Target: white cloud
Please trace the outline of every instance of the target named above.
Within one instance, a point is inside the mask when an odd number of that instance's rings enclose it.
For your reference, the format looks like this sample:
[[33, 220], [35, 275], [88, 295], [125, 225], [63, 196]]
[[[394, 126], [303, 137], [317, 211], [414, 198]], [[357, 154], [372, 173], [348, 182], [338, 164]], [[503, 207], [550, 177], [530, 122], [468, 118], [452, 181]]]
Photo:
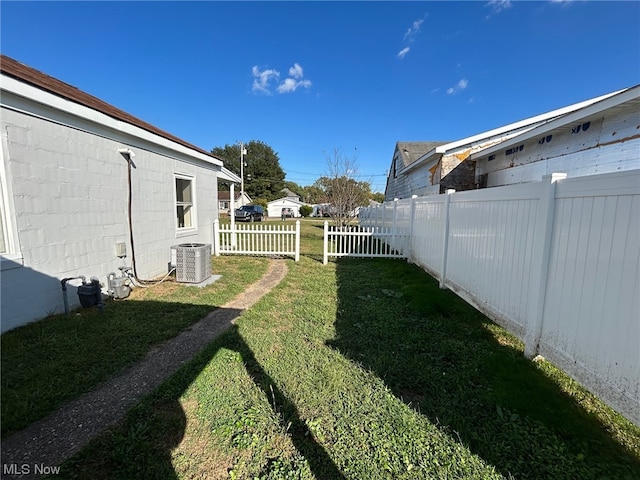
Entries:
[[[417, 36], [420, 32], [421, 28], [427, 17], [427, 13], [423, 17], [413, 21], [410, 28], [408, 28], [404, 35], [403, 39], [410, 43], [414, 42]], [[410, 49], [408, 46], [404, 48], [398, 52], [397, 57], [402, 59], [409, 53]]]
[[303, 69], [299, 64], [295, 63], [294, 62], [294, 66], [289, 69], [289, 76], [294, 78], [298, 78], [298, 79], [303, 77]]
[[312, 84], [311, 81], [302, 79], [303, 80], [297, 80], [293, 78], [287, 78], [278, 86], [277, 91], [280, 93], [285, 93], [294, 92], [298, 87], [306, 88], [310, 88]]
[[421, 27], [424, 22], [426, 18], [426, 13], [425, 16], [421, 18], [414, 21], [409, 29], [405, 33], [403, 39], [408, 39], [409, 41], [413, 41], [420, 31]]
[[[310, 88], [313, 83], [309, 80], [304, 78], [304, 73], [303, 68], [299, 63], [294, 63], [293, 67], [290, 68], [288, 77], [279, 83], [276, 88], [277, 93], [288, 93], [293, 92], [299, 88]], [[273, 86], [280, 78], [280, 72], [274, 69], [268, 69], [262, 70], [257, 66], [252, 67], [252, 74], [254, 78], [252, 87], [252, 91], [271, 95]]]
[[405, 55], [407, 55], [410, 50], [410, 48], [408, 47], [406, 47], [399, 52], [398, 51], [397, 57], [401, 59], [405, 57]]
[[506, 9], [511, 8], [512, 4], [511, 0], [491, 0], [485, 5], [493, 9], [494, 12], [497, 13], [501, 12], [501, 11]]
[[254, 79], [252, 87], [252, 91], [256, 92], [260, 92], [269, 95], [271, 94], [269, 87], [271, 81], [279, 79], [280, 73], [276, 70], [272, 69], [268, 69], [261, 71], [258, 66], [252, 66], [252, 72]]
[[469, 83], [467, 79], [460, 79], [454, 86], [447, 89], [446, 92], [450, 95], [455, 94], [461, 91], [466, 89]]

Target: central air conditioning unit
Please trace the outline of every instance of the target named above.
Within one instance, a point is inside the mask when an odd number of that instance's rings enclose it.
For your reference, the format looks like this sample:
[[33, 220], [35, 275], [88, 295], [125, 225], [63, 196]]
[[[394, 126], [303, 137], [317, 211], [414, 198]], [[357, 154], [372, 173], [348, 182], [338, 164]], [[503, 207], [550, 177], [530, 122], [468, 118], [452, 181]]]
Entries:
[[171, 247], [171, 263], [175, 266], [176, 272], [176, 281], [186, 283], [200, 283], [208, 279], [211, 275], [211, 244], [186, 243]]

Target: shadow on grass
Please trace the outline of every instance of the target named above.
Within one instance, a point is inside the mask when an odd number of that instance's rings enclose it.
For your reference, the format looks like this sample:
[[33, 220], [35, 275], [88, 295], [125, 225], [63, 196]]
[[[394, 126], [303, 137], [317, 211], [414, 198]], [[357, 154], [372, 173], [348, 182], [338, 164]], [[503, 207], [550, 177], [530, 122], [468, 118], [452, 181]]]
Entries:
[[[182, 368], [147, 399], [128, 413], [124, 421], [93, 441], [75, 457], [65, 463], [59, 478], [78, 479], [90, 478], [99, 479], [178, 479], [176, 460], [171, 453], [184, 439], [186, 428], [187, 416], [179, 399], [221, 348], [234, 351], [240, 355], [250, 378], [269, 401], [283, 427], [296, 449], [307, 461], [315, 477], [321, 479], [340, 479], [344, 477], [321, 445], [317, 443], [301, 418], [296, 407], [276, 385], [257, 360], [235, 325], [230, 325], [224, 333], [201, 351], [192, 361]], [[232, 463], [223, 461], [210, 462], [206, 472], [199, 472], [207, 478], [229, 478]], [[283, 465], [267, 463], [259, 474], [260, 478], [276, 478]]]
[[395, 395], [492, 465], [506, 477], [524, 478], [636, 478], [640, 469], [640, 458], [617, 442], [595, 416], [587, 412], [534, 364], [525, 359], [515, 339], [502, 335], [493, 323], [451, 292], [439, 290], [437, 282], [420, 269], [399, 261], [342, 259], [337, 261], [338, 303], [335, 340], [329, 345], [383, 379]]

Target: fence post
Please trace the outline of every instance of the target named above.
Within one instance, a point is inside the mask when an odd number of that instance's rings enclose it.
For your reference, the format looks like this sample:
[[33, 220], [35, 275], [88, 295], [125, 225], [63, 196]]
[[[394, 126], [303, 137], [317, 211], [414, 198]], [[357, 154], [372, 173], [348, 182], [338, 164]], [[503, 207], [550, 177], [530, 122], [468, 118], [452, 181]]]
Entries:
[[220, 256], [220, 240], [219, 223], [219, 219], [215, 219], [213, 223], [213, 244], [214, 256]]
[[325, 219], [324, 224], [323, 245], [323, 263], [325, 266], [328, 262], [328, 223]]
[[397, 211], [399, 199], [394, 197], [393, 209], [392, 230], [391, 245], [390, 252], [397, 249]]
[[451, 195], [456, 191], [453, 189], [447, 189], [444, 201], [443, 216], [444, 223], [443, 228], [443, 244], [442, 263], [439, 286], [442, 289], [446, 289], [447, 262], [448, 258], [449, 229], [449, 221], [450, 203]]
[[537, 264], [533, 266], [531, 273], [532, 280], [529, 300], [531, 306], [529, 310], [531, 316], [527, 319], [524, 337], [524, 354], [526, 358], [531, 359], [537, 355], [542, 331], [546, 291], [555, 211], [555, 204], [556, 182], [567, 177], [567, 173], [554, 173], [543, 176], [540, 198], [536, 218], [536, 232], [539, 232], [538, 239], [533, 246], [532, 259], [537, 260]]
[[295, 236], [295, 256], [294, 258], [295, 262], [298, 262], [300, 257], [300, 220], [296, 220], [295, 229], [296, 227]]
[[413, 236], [414, 232], [415, 212], [415, 206], [418, 195], [412, 195], [411, 199], [410, 208], [410, 213], [409, 236], [405, 241], [406, 245], [405, 248], [409, 250], [405, 253], [407, 259], [412, 262], [413, 260]]

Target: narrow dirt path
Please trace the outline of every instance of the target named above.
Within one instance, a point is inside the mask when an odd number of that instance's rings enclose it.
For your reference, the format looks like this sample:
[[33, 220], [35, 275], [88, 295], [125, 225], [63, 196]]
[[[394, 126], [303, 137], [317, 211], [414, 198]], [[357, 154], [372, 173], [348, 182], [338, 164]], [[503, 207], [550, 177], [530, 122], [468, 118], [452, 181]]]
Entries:
[[267, 271], [263, 277], [230, 302], [215, 310], [177, 336], [156, 347], [142, 360], [91, 391], [66, 404], [45, 418], [16, 433], [2, 442], [2, 468], [0, 474], [3, 479], [18, 478], [22, 479], [37, 478], [36, 470], [57, 466], [80, 450], [91, 440], [107, 428], [121, 420], [127, 411], [187, 363], [203, 348], [232, 325], [244, 310], [248, 309], [280, 282], [286, 275], [288, 269], [285, 261], [271, 260]]

